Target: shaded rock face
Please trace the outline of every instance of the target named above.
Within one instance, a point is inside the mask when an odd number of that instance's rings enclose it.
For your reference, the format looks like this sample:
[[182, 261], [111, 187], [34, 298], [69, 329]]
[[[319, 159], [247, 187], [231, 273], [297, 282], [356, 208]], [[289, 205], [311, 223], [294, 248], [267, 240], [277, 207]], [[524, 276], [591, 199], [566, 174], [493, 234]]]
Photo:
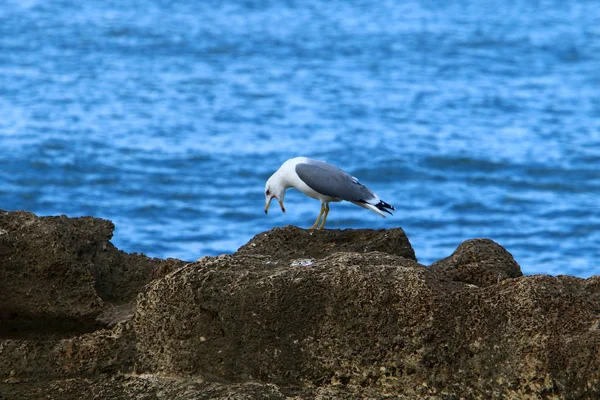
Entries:
[[[378, 231], [360, 230], [310, 232], [292, 227], [278, 228], [256, 236], [235, 254], [204, 258], [189, 264], [176, 260], [154, 260], [121, 252], [111, 245], [112, 223], [94, 218], [38, 217], [25, 212], [0, 213], [0, 393], [0, 399], [78, 399], [85, 398], [142, 399], [163, 397], [176, 399], [413, 398], [448, 399], [495, 398], [600, 399], [600, 277], [585, 279], [563, 276], [522, 276], [518, 265], [506, 250], [488, 239], [474, 239], [461, 244], [451, 256], [428, 267], [418, 264], [403, 230]], [[73, 326], [88, 324], [85, 333]]]
[[467, 283], [479, 286], [488, 286], [496, 284], [505, 279], [510, 278], [514, 278], [522, 276], [520, 267], [509, 252], [501, 246], [489, 239], [472, 239], [461, 243], [451, 256], [431, 264], [430, 269], [450, 278], [454, 281]]
[[[150, 259], [142, 255], [130, 255], [118, 250], [109, 242], [115, 225], [110, 221], [89, 217], [76, 218], [58, 217], [38, 217], [33, 214], [21, 211], [13, 212], [0, 211], [0, 336], [11, 337], [55, 333], [59, 335], [70, 335], [95, 330], [114, 320], [111, 311], [115, 305], [133, 301], [138, 292], [166, 264], [181, 264], [181, 262]], [[120, 307], [117, 312], [121, 313], [128, 307]]]
[[[99, 329], [94, 332], [76, 335], [71, 332], [71, 337], [65, 338], [59, 338], [51, 331], [44, 333], [37, 333], [34, 340], [28, 333], [26, 339], [0, 338], [0, 382], [0, 394], [2, 387], [1, 382], [9, 383], [13, 382], [18, 384], [32, 380], [43, 382], [58, 377], [67, 378], [88, 377], [103, 373], [111, 373], [129, 371], [133, 366], [136, 358], [135, 339], [133, 332], [129, 324], [122, 322], [111, 329]], [[15, 396], [7, 398], [19, 398]]]

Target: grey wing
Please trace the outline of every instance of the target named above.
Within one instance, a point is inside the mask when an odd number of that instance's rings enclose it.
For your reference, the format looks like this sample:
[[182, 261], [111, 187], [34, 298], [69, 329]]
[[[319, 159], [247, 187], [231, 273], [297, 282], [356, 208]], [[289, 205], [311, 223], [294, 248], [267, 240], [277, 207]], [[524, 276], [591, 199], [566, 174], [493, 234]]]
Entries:
[[296, 172], [302, 181], [314, 190], [324, 195], [348, 201], [357, 202], [363, 202], [368, 201], [376, 197], [367, 187], [358, 182], [358, 180], [340, 169], [330, 164], [319, 161], [311, 160], [311, 164], [305, 163], [301, 163], [295, 166]]

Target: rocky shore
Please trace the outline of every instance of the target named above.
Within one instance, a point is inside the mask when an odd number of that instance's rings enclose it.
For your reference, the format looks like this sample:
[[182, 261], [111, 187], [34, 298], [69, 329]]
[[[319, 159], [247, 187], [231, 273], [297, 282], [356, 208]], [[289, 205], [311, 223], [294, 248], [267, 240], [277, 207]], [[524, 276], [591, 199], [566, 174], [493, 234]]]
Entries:
[[419, 264], [403, 229], [309, 231], [293, 227], [277, 228], [257, 235], [234, 254], [202, 258], [195, 262], [154, 259], [117, 250], [111, 243], [113, 223], [97, 218], [38, 217], [30, 213], [0, 211], [0, 399], [355, 399], [600, 399], [600, 276], [584, 279], [568, 276], [523, 276], [518, 264], [502, 246], [486, 238], [464, 241], [451, 256], [427, 266]]

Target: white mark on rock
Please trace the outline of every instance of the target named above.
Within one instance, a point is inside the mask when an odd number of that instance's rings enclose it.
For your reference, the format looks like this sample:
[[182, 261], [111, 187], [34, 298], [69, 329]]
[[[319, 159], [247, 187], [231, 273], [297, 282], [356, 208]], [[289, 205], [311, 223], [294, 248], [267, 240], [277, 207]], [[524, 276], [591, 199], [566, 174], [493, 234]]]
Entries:
[[304, 267], [313, 265], [314, 261], [313, 259], [298, 259], [292, 261], [291, 264], [292, 267], [296, 267], [300, 266]]

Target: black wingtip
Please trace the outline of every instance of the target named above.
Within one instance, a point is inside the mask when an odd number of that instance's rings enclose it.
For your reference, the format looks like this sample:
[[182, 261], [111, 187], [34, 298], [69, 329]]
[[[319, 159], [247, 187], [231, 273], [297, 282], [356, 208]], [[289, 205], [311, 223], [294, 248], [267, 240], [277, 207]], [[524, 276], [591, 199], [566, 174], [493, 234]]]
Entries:
[[387, 213], [391, 215], [394, 215], [388, 210], [392, 210], [395, 211], [395, 208], [391, 205], [383, 201], [380, 201], [379, 203], [375, 205], [375, 207], [382, 211]]

